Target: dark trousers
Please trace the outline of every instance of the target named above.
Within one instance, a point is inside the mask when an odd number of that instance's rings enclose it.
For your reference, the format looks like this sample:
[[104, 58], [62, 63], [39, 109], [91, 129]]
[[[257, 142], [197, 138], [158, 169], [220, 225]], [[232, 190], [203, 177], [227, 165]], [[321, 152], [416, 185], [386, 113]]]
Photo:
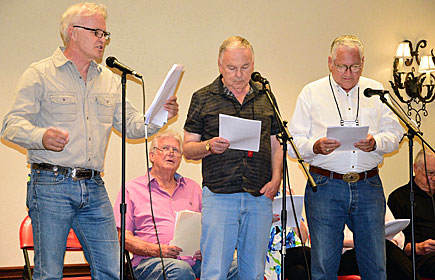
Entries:
[[[405, 280], [412, 279], [412, 264], [410, 260], [404, 253], [402, 250], [389, 240], [386, 240], [386, 264], [387, 280]], [[338, 275], [360, 275], [358, 268], [355, 253], [355, 249], [346, 251], [343, 255], [342, 254]], [[421, 279], [419, 275], [417, 275], [417, 279]]]
[[[285, 267], [285, 277], [289, 280], [308, 280], [308, 274], [311, 273], [310, 267], [311, 259], [311, 248], [307, 247], [293, 247], [286, 250]], [[306, 261], [305, 263], [304, 252], [306, 257]], [[306, 268], [308, 264], [308, 269]]]
[[435, 278], [435, 253], [431, 253], [423, 256], [416, 256], [416, 269], [419, 274], [423, 277], [431, 278]]

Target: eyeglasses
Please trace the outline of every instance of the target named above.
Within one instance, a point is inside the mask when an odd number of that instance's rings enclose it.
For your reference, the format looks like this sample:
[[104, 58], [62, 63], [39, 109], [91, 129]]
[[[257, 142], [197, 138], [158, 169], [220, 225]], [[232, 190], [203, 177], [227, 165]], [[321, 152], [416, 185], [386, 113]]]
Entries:
[[172, 152], [175, 154], [173, 155], [180, 155], [181, 153], [181, 151], [177, 148], [169, 146], [163, 146], [162, 148], [154, 147], [156, 149], [165, 154], [168, 154]]
[[350, 66], [344, 65], [338, 65], [334, 63], [335, 66], [338, 72], [343, 73], [347, 71], [349, 68], [352, 73], [356, 73], [361, 71], [362, 67], [361, 65], [355, 64]]
[[106, 40], [110, 39], [110, 32], [107, 32], [101, 29], [95, 29], [82, 26], [74, 25], [73, 27], [77, 28], [81, 28], [86, 30], [93, 31], [96, 37], [98, 38], [102, 38], [104, 35], [104, 37]]
[[[417, 169], [424, 175], [422, 176], [426, 176], [426, 175], [430, 178], [434, 178], [435, 180], [435, 172], [434, 170], [425, 170], [424, 164], [423, 166], [419, 166]], [[425, 172], [427, 171], [427, 173]]]

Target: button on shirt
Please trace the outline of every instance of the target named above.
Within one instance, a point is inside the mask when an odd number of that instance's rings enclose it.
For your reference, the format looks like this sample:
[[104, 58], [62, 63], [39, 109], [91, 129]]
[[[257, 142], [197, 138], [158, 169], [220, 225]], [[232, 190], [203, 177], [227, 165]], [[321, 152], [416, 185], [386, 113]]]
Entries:
[[[4, 119], [1, 133], [5, 139], [28, 149], [28, 163], [46, 163], [68, 167], [79, 167], [103, 171], [104, 156], [112, 127], [117, 130], [121, 131], [121, 85], [119, 77], [106, 68], [92, 61], [85, 82], [74, 64], [63, 55], [64, 48], [59, 46], [51, 57], [32, 64], [24, 73], [18, 82], [16, 100], [11, 109]], [[52, 127], [69, 132], [69, 142], [61, 152], [47, 151], [42, 144], [43, 135], [48, 127]], [[127, 138], [141, 138], [145, 136], [143, 115], [138, 112], [127, 100], [126, 104]], [[158, 131], [158, 126], [150, 125], [149, 130], [150, 135]]]
[[[191, 179], [185, 178], [178, 174], [175, 174], [177, 185], [172, 195], [161, 189], [156, 179], [151, 176], [151, 186], [153, 209], [160, 242], [168, 245], [173, 238], [175, 223], [176, 211], [188, 210], [196, 212], [201, 212], [202, 208], [202, 191], [199, 185]], [[150, 200], [147, 174], [127, 182], [126, 187], [125, 201], [127, 206], [126, 220], [126, 230], [131, 231], [137, 237], [149, 243], [157, 244], [157, 241], [150, 208]], [[119, 193], [114, 206], [114, 213], [117, 227], [121, 228], [120, 213], [121, 193]], [[134, 255], [132, 262], [133, 266], [138, 265], [142, 259], [148, 258], [143, 256]], [[195, 262], [190, 258], [184, 259], [192, 266]]]
[[[305, 86], [298, 97], [294, 113], [290, 125], [290, 131], [302, 157], [308, 164], [342, 174], [350, 172], [363, 172], [377, 167], [383, 160], [383, 154], [392, 152], [398, 148], [400, 140], [403, 134], [403, 129], [392, 111], [376, 97], [368, 98], [362, 94], [365, 88], [383, 89], [382, 84], [372, 79], [361, 77], [358, 84], [347, 93], [337, 84], [331, 76], [331, 82], [343, 120], [355, 121], [358, 103], [358, 87], [360, 96], [358, 120], [360, 126], [369, 126], [368, 133], [372, 135], [376, 142], [376, 150], [371, 152], [364, 152], [360, 150], [352, 151], [334, 151], [328, 155], [314, 154], [313, 149], [314, 144], [318, 139], [326, 137], [327, 126], [340, 126], [340, 117], [331, 89], [328, 76]], [[289, 156], [294, 157], [293, 150], [289, 146]]]

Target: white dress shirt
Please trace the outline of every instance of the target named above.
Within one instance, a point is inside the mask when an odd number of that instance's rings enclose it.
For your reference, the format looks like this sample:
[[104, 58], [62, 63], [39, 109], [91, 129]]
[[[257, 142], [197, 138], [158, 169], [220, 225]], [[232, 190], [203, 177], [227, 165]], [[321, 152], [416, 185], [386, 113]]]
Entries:
[[[365, 97], [363, 93], [365, 88], [383, 89], [382, 84], [372, 79], [361, 77], [358, 84], [347, 93], [335, 81], [331, 75], [330, 81], [337, 101], [335, 103], [328, 76], [305, 85], [299, 96], [290, 125], [290, 132], [303, 159], [311, 165], [342, 174], [350, 172], [362, 172], [370, 170], [378, 166], [383, 160], [383, 154], [390, 153], [397, 149], [403, 134], [403, 130], [396, 117], [386, 105], [382, 103], [377, 95], [371, 98]], [[313, 145], [318, 139], [326, 137], [327, 127], [332, 126], [340, 126], [340, 117], [337, 107], [337, 103], [344, 121], [354, 121], [357, 115], [358, 101], [358, 91], [359, 93], [359, 104], [358, 121], [360, 126], [369, 126], [368, 133], [372, 135], [376, 142], [376, 148], [373, 152], [353, 151], [334, 151], [328, 155], [317, 154], [313, 153]], [[294, 152], [289, 145], [289, 155], [294, 158]]]

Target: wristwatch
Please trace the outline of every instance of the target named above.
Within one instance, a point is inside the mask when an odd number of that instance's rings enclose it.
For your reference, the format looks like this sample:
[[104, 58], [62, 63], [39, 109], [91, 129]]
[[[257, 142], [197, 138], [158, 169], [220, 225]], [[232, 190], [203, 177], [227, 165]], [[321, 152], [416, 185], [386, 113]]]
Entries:
[[209, 139], [206, 143], [206, 147], [205, 145], [206, 150], [212, 152], [210, 144], [210, 140]]

